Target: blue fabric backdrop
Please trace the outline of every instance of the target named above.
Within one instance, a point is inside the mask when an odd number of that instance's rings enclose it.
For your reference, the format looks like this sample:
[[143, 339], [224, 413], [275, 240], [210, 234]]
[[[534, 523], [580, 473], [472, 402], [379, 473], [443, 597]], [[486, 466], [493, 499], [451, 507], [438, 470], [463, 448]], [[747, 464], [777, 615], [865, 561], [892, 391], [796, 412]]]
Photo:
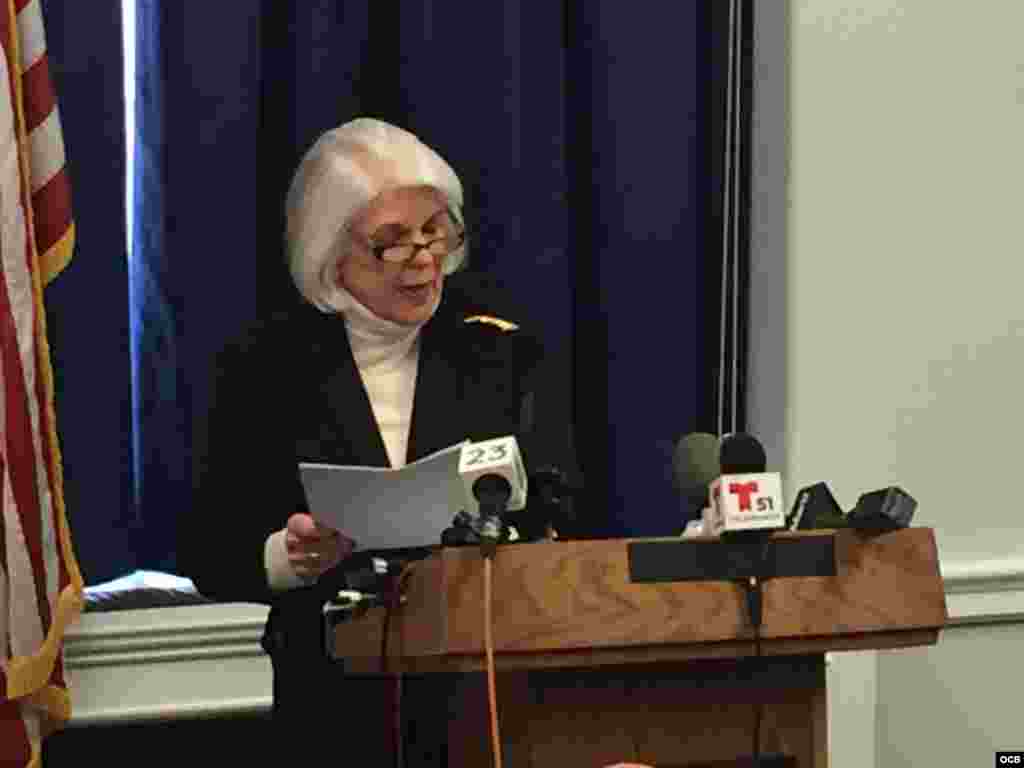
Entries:
[[50, 67], [58, 95], [77, 234], [76, 249], [70, 266], [46, 290], [47, 322], [54, 366], [57, 425], [64, 460], [65, 498], [70, 525], [83, 576], [90, 584], [113, 577], [140, 566], [137, 543], [145, 534], [133, 498], [128, 268], [126, 254], [125, 179], [125, 107], [122, 56], [121, 3], [114, 0], [91, 0], [88, 4], [43, 1]]
[[[664, 4], [652, 14], [616, 0], [464, 3], [388, 0], [308, 0], [304, 2], [182, 3], [136, 0], [138, 81], [134, 259], [130, 275], [136, 401], [130, 430], [126, 414], [127, 363], [113, 354], [126, 345], [126, 320], [103, 331], [117, 390], [105, 401], [110, 425], [91, 461], [109, 465], [76, 532], [88, 574], [106, 576], [139, 567], [173, 570], [175, 516], [190, 505], [190, 433], [206, 407], [210, 357], [230, 335], [269, 307], [295, 299], [280, 251], [283, 194], [297, 159], [320, 132], [356, 115], [371, 114], [410, 128], [444, 154], [464, 177], [474, 238], [474, 267], [499, 275], [544, 326], [564, 368], [563, 406], [575, 413], [577, 446], [588, 492], [584, 510], [595, 534], [661, 534], [679, 531], [683, 514], [669, 478], [670, 451], [680, 433], [712, 428], [718, 261], [713, 202], [720, 186], [712, 155], [722, 123], [715, 96], [723, 31], [712, 16], [712, 2]], [[98, 295], [75, 290], [78, 303], [104, 297], [103, 313], [126, 315], [123, 233], [113, 222], [122, 137], [93, 135], [117, 115], [114, 3], [96, 1], [87, 14], [72, 4], [54, 4], [50, 38], [64, 63], [90, 52], [100, 63], [88, 84], [62, 90], [62, 106], [77, 172], [76, 209], [83, 235], [77, 264], [117, 262]], [[89, 243], [92, 220], [107, 241]], [[64, 410], [86, 408], [68, 395]], [[244, 510], [210, 510], [211, 514], [244, 514]], [[76, 455], [74, 469], [91, 465]]]

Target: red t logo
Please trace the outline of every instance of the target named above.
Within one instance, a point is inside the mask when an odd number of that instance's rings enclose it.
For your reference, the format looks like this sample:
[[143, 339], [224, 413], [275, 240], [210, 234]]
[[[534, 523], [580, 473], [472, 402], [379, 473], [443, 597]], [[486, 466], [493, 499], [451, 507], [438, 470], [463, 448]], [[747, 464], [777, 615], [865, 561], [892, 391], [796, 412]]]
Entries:
[[729, 492], [739, 496], [739, 507], [740, 511], [751, 511], [751, 495], [758, 492], [758, 485], [756, 481], [750, 481], [746, 483], [729, 483]]

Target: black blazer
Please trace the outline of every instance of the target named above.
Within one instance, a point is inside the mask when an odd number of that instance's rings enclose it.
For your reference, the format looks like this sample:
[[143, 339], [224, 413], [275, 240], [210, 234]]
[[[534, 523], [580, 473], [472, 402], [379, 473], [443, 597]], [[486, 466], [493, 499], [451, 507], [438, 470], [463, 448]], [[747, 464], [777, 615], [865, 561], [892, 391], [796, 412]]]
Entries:
[[[264, 565], [264, 544], [268, 535], [284, 527], [290, 514], [308, 509], [297, 466], [300, 460], [388, 467], [388, 457], [348, 342], [343, 319], [307, 306], [273, 315], [227, 346], [217, 359], [209, 414], [195, 429], [194, 508], [185, 517], [179, 544], [180, 567], [202, 594], [214, 600], [270, 603], [271, 611], [264, 642], [271, 655], [290, 648], [306, 656], [320, 648], [320, 607], [339, 589], [344, 566], [321, 577], [316, 586], [274, 594], [267, 587]], [[517, 435], [528, 470], [540, 460], [574, 470], [565, 409], [547, 409], [543, 421], [531, 417], [545, 388], [564, 389], [551, 376], [539, 335], [524, 326], [512, 330], [493, 323], [466, 321], [474, 315], [489, 315], [518, 324], [522, 320], [496, 286], [469, 272], [447, 277], [441, 305], [422, 331], [408, 455], [411, 461], [464, 439], [478, 440], [509, 434]]]

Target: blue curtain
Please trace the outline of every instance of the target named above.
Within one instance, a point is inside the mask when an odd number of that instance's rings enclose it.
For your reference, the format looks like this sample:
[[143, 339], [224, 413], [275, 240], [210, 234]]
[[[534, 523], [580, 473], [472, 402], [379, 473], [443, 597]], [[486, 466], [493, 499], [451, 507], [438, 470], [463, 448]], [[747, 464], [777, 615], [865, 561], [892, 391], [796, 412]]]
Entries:
[[[410, 128], [440, 150], [461, 173], [467, 189], [469, 223], [475, 235], [474, 267], [500, 276], [544, 327], [563, 370], [561, 406], [574, 413], [578, 451], [588, 494], [582, 506], [595, 535], [651, 535], [679, 532], [684, 514], [670, 481], [670, 449], [682, 432], [712, 428], [717, 260], [713, 206], [719, 177], [710, 159], [721, 121], [715, 105], [716, 51], [725, 35], [712, 18], [712, 2], [667, 4], [643, 15], [617, 0], [557, 3], [325, 0], [198, 4], [136, 0], [138, 63], [135, 240], [131, 285], [133, 300], [134, 466], [141, 534], [135, 565], [174, 570], [173, 533], [177, 513], [190, 505], [191, 426], [206, 410], [210, 359], [227, 338], [269, 308], [295, 299], [280, 250], [283, 196], [295, 162], [320, 132], [357, 115], [371, 114]], [[211, 514], [244, 514], [244, 510], [210, 510]]]
[[125, 127], [121, 8], [119, 0], [91, 0], [87, 3], [44, 1], [42, 5], [50, 66], [58, 97], [77, 233], [76, 248], [71, 264], [46, 290], [47, 323], [54, 367], [57, 426], [64, 463], [65, 499], [75, 548], [84, 578], [92, 584], [133, 570], [140, 563], [136, 543], [142, 530], [133, 499], [128, 268], [126, 256], [125, 177]]

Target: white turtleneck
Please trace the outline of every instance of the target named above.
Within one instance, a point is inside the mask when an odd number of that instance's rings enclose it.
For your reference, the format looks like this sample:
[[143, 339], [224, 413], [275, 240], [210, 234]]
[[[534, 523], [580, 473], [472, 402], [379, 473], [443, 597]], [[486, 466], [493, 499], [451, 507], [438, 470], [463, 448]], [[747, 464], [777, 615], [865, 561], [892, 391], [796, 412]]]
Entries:
[[420, 325], [408, 326], [381, 319], [353, 298], [344, 316], [354, 359], [369, 397], [370, 403], [392, 467], [397, 468], [405, 464], [417, 369]]
[[[340, 287], [336, 287], [337, 295], [331, 298], [333, 307], [343, 315], [354, 360], [369, 398], [372, 410], [392, 467], [399, 468], [405, 464], [410, 429], [418, 363], [420, 331], [423, 323], [412, 326], [395, 323], [379, 317]], [[296, 575], [288, 559], [285, 541], [287, 530], [283, 529], [270, 535], [265, 543], [264, 558], [269, 586], [276, 591], [308, 584]]]

